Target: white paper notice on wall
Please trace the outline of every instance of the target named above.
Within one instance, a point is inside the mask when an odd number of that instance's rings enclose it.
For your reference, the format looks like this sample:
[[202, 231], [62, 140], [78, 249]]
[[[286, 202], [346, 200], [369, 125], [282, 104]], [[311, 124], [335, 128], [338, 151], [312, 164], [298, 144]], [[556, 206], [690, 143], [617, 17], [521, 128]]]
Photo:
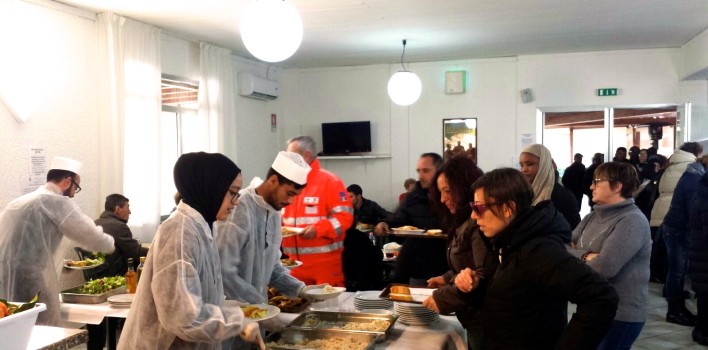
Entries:
[[531, 145], [534, 143], [533, 135], [530, 133], [522, 133], [520, 136], [520, 142], [521, 148], [522, 150]]
[[35, 190], [46, 182], [47, 163], [46, 159], [45, 148], [37, 146], [29, 146], [29, 168], [28, 181], [22, 193], [28, 193]]

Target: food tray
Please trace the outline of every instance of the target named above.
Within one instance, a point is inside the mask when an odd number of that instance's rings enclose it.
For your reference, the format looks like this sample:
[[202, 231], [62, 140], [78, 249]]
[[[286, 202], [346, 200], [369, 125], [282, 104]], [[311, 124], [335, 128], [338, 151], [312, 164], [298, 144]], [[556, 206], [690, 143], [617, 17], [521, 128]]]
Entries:
[[448, 238], [443, 234], [434, 234], [436, 235], [427, 234], [425, 230], [409, 230], [391, 229], [391, 235], [403, 237], [427, 238], [444, 238], [442, 239]]
[[[350, 312], [337, 312], [311, 311], [302, 314], [288, 324], [288, 328], [308, 329], [312, 330], [319, 329], [325, 329], [336, 332], [353, 333], [371, 334], [375, 335], [377, 341], [383, 341], [386, 335], [394, 326], [398, 316], [389, 314], [362, 313]], [[359, 323], [368, 323], [377, 320], [389, 321], [391, 323], [385, 331], [364, 330], [349, 330], [332, 328], [332, 323], [346, 322]], [[303, 325], [308, 319], [314, 319], [318, 321], [327, 322], [328, 324], [321, 327], [308, 327]]]
[[108, 297], [113, 295], [122, 294], [127, 293], [126, 286], [122, 286], [104, 293], [100, 294], [86, 294], [78, 293], [78, 291], [82, 286], [78, 286], [61, 292], [62, 302], [68, 303], [91, 304], [96, 304], [106, 302]]
[[[285, 328], [279, 332], [273, 333], [266, 337], [265, 341], [267, 349], [303, 349], [302, 345], [297, 347], [293, 346], [287, 346], [290, 344], [301, 344], [305, 341], [320, 340], [326, 340], [336, 338], [352, 338], [360, 341], [366, 345], [359, 348], [346, 345], [344, 348], [348, 350], [374, 350], [376, 342], [376, 335], [372, 334], [363, 333], [345, 332], [329, 330], [311, 329]], [[279, 345], [269, 344], [271, 342], [276, 342], [283, 339], [288, 345]]]
[[[382, 292], [379, 297], [383, 299], [398, 302], [420, 304], [431, 295], [435, 288], [430, 288], [417, 286], [413, 286], [405, 284], [392, 283], [387, 286]], [[391, 286], [403, 286], [408, 287], [411, 291], [411, 296], [413, 300], [402, 300], [395, 298], [391, 298]]]

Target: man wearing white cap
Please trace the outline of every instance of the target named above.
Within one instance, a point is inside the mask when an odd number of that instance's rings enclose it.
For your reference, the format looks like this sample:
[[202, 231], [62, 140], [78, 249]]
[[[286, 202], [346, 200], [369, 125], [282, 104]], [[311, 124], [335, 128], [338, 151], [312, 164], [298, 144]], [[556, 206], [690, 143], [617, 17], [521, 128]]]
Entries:
[[27, 302], [40, 292], [39, 301], [46, 304], [47, 310], [39, 314], [37, 324], [48, 325], [58, 325], [60, 320], [59, 283], [56, 269], [61, 263], [61, 256], [55, 261], [55, 255], [64, 236], [70, 239], [83, 249], [110, 253], [114, 251], [114, 237], [102, 232], [101, 226], [96, 226], [91, 218], [82, 213], [80, 209], [70, 198], [80, 191], [80, 177], [81, 163], [73, 159], [62, 157], [55, 157], [52, 161], [47, 177], [47, 183], [35, 191], [22, 196], [9, 203], [0, 215], [0, 296], [9, 300], [20, 302]]
[[301, 155], [312, 169], [307, 178], [307, 187], [298, 195], [293, 204], [285, 208], [283, 215], [283, 225], [304, 228], [302, 234], [297, 236], [283, 238], [283, 252], [292, 258], [303, 262], [303, 266], [293, 270], [293, 275], [308, 284], [328, 283], [333, 286], [344, 287], [344, 277], [342, 269], [342, 259], [343, 245], [346, 230], [352, 225], [354, 219], [352, 203], [341, 179], [334, 174], [320, 167], [320, 163], [316, 156], [314, 140], [308, 136], [299, 136], [288, 141], [287, 150]]

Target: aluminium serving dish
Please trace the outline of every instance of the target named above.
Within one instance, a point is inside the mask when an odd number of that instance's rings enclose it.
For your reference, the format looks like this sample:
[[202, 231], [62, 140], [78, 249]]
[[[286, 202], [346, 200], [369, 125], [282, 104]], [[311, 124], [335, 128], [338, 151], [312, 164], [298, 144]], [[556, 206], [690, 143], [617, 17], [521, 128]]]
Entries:
[[[319, 329], [335, 332], [366, 334], [371, 334], [375, 336], [377, 342], [384, 341], [386, 336], [393, 328], [398, 317], [397, 315], [387, 314], [347, 312], [338, 312], [310, 311], [300, 315], [288, 324], [287, 328], [308, 329], [312, 330]], [[376, 330], [360, 330], [337, 328], [335, 327], [342, 327], [346, 323], [363, 324], [370, 323], [377, 320], [390, 322], [388, 326], [385, 330], [378, 331]], [[305, 325], [311, 323], [319, 321], [322, 325], [312, 326]]]
[[267, 349], [289, 350], [294, 349], [317, 349], [318, 347], [306, 343], [319, 340], [348, 339], [354, 340], [361, 344], [361, 347], [355, 347], [348, 343], [340, 346], [349, 350], [374, 350], [376, 342], [376, 335], [368, 333], [361, 333], [347, 332], [319, 329], [308, 329], [286, 328], [282, 330], [271, 334], [266, 337], [265, 342]]
[[126, 286], [122, 286], [111, 290], [105, 293], [99, 294], [88, 294], [78, 293], [81, 287], [79, 286], [62, 291], [61, 294], [62, 302], [68, 303], [89, 304], [96, 304], [106, 302], [108, 297], [115, 295], [127, 293]]

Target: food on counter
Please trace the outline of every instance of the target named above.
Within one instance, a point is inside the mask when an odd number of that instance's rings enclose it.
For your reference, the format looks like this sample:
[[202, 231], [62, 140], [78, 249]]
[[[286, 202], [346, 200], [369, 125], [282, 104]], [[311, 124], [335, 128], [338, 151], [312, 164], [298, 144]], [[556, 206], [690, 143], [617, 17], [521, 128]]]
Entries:
[[34, 308], [36, 303], [38, 300], [39, 295], [37, 294], [30, 302], [18, 305], [13, 303], [10, 303], [3, 299], [0, 299], [0, 318], [2, 318], [28, 310]]
[[427, 230], [426, 233], [427, 235], [436, 236], [441, 235], [443, 234], [442, 230], [438, 229], [429, 229], [431, 230]]
[[326, 284], [322, 289], [322, 294], [329, 294], [338, 292], [338, 290], [330, 285]]
[[281, 264], [284, 266], [293, 266], [297, 265], [297, 261], [290, 258], [283, 258], [285, 259], [281, 259]]
[[283, 339], [281, 339], [276, 342], [269, 342], [266, 344], [268, 348], [279, 347], [283, 347], [299, 349], [321, 349], [325, 350], [356, 349], [365, 349], [370, 345], [367, 341], [347, 336], [338, 336], [325, 339], [314, 339], [310, 340], [304, 339], [301, 341], [290, 343]]
[[106, 277], [89, 281], [84, 284], [78, 291], [79, 294], [102, 294], [114, 289], [126, 285], [125, 277], [121, 276], [115, 276], [113, 277]]
[[297, 297], [293, 298], [290, 298], [277, 291], [276, 289], [272, 287], [268, 289], [268, 298], [269, 296], [268, 304], [278, 307], [282, 312], [286, 312], [291, 313], [300, 312], [304, 308], [308, 301], [306, 299]]
[[256, 319], [265, 317], [268, 312], [268, 310], [267, 309], [259, 308], [258, 306], [254, 305], [248, 305], [246, 306], [242, 306], [241, 309], [246, 317], [252, 319]]
[[409, 287], [396, 285], [390, 288], [390, 300], [407, 301], [413, 301]]
[[385, 332], [391, 324], [389, 320], [374, 320], [367, 322], [339, 321], [335, 321], [319, 320], [316, 316], [310, 317], [308, 316], [302, 325], [303, 327], [323, 329], [330, 329], [353, 330], [375, 332]]
[[422, 230], [414, 226], [408, 225], [405, 226], [397, 227], [398, 228], [393, 228], [393, 230], [408, 231], [418, 231]]

